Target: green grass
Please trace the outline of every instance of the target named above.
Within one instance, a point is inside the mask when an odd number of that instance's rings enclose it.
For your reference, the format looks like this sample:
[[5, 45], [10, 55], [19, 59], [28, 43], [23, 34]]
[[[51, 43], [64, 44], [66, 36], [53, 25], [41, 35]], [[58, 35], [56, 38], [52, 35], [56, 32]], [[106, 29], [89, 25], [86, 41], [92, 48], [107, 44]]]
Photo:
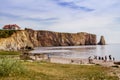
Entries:
[[18, 60], [7, 58], [1, 58], [0, 61], [0, 77], [4, 77], [7, 76], [8, 77], [13, 76], [22, 75], [27, 72], [24, 65], [22, 65], [22, 63]]
[[[38, 63], [40, 62], [21, 62], [23, 66], [24, 65], [26, 68], [27, 66], [27, 74], [18, 75], [14, 76], [13, 74], [13, 76], [9, 76], [1, 77], [0, 79], [3, 80], [9, 80], [7, 79], [12, 80], [119, 80], [117, 76], [116, 78], [116, 76], [112, 74], [111, 76], [110, 72], [111, 74], [110, 70], [112, 69], [108, 68], [99, 66], [92, 66], [78, 65], [62, 64], [57, 64], [44, 62]], [[20, 66], [15, 66], [18, 67]]]
[[20, 55], [20, 52], [18, 51], [0, 51], [0, 55]]
[[9, 37], [14, 33], [17, 31], [15, 30], [0, 30], [0, 38], [5, 38]]

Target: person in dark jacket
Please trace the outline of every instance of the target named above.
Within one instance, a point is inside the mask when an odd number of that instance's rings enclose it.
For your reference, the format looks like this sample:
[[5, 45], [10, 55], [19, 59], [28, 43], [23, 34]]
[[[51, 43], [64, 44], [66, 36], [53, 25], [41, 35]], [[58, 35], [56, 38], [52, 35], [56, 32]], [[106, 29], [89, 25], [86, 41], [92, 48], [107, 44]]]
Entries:
[[98, 59], [101, 60], [101, 57], [99, 55]]
[[111, 62], [112, 58], [111, 55], [109, 55], [109, 59]]

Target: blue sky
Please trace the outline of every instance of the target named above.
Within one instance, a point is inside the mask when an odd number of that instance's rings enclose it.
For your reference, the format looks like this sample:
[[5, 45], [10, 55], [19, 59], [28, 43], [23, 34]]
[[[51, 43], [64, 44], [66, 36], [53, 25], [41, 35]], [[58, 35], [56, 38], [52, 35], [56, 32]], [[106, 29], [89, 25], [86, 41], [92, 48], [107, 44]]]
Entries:
[[99, 39], [100, 34], [101, 35], [104, 35], [106, 39], [107, 43], [120, 43], [120, 36], [119, 38], [120, 32], [120, 0], [77, 0], [0, 0], [0, 24], [1, 28], [6, 24], [17, 24], [23, 28], [27, 27], [35, 29], [44, 30], [56, 31], [61, 32], [73, 32], [71, 33], [78, 32], [84, 32], [93, 33], [97, 35]]

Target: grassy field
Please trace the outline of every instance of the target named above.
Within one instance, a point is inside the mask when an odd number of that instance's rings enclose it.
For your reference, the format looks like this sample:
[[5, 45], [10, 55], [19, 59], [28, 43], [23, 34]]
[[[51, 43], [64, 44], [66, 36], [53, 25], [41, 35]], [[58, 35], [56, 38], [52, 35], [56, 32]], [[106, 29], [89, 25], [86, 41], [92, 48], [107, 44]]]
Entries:
[[[8, 63], [9, 61], [9, 67], [2, 67], [4, 68], [5, 71], [3, 71], [2, 71], [5, 75], [6, 76], [1, 75], [2, 73], [0, 75], [0, 80], [120, 80], [113, 74], [111, 74], [111, 69], [109, 68], [107, 68], [99, 66], [91, 66], [79, 65], [63, 64], [58, 64], [43, 62], [29, 62], [19, 61], [13, 62], [13, 60], [9, 60]], [[10, 69], [8, 73], [10, 73], [10, 75], [5, 72], [6, 71], [5, 68], [6, 69]], [[13, 67], [15, 68], [11, 68], [11, 64]], [[7, 61], [5, 61], [6, 63], [7, 65]], [[6, 65], [4, 64], [4, 66], [8, 66]], [[3, 65], [1, 62], [0, 65], [1, 67], [1, 63]], [[12, 65], [15, 64], [15, 66]], [[1, 70], [0, 68], [0, 73], [1, 71]]]

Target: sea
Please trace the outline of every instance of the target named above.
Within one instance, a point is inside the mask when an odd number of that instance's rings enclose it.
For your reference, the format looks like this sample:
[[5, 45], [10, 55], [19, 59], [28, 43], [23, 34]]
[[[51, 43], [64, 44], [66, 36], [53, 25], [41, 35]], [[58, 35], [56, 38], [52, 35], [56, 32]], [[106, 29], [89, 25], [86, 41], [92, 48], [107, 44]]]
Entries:
[[105, 45], [95, 45], [81, 46], [65, 46], [51, 47], [37, 47], [33, 50], [30, 52], [34, 54], [35, 53], [42, 53], [49, 54], [50, 57], [56, 57], [71, 58], [87, 58], [91, 56], [92, 57], [97, 56], [98, 58], [99, 56], [102, 57], [108, 56], [107, 57], [110, 55], [115, 58], [115, 61], [120, 61], [120, 44], [109, 44]]

